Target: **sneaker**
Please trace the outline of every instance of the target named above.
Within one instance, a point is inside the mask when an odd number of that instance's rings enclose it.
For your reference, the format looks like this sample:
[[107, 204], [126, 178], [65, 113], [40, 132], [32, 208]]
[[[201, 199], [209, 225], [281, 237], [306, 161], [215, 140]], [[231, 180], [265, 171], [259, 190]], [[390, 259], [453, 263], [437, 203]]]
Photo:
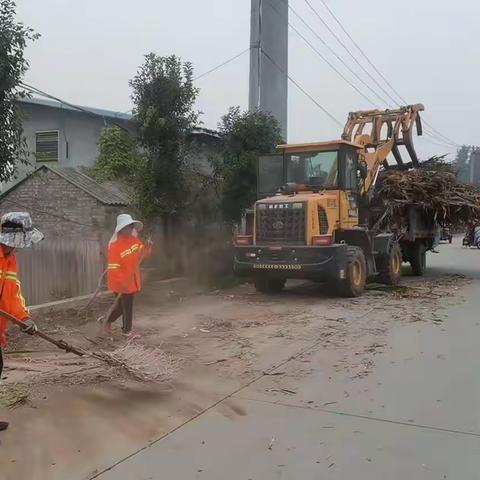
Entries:
[[111, 335], [112, 333], [112, 324], [108, 322], [104, 324], [103, 329], [104, 333], [108, 335]]
[[4, 431], [8, 428], [9, 424], [9, 423], [4, 421], [0, 421], [0, 431]]

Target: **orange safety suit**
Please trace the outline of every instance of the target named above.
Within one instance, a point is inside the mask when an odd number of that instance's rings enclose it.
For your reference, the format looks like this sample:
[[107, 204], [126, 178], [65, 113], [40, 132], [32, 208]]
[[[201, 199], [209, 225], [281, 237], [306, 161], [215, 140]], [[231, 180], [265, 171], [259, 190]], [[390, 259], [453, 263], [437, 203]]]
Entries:
[[110, 244], [108, 250], [107, 283], [109, 290], [116, 293], [127, 293], [125, 294], [135, 293], [141, 290], [140, 264], [142, 259], [150, 255], [151, 251], [150, 247], [145, 245], [136, 237], [132, 235], [119, 235], [117, 240]]
[[[17, 263], [15, 255], [13, 252], [5, 256], [2, 248], [0, 245], [0, 309], [12, 315], [20, 320], [24, 320], [30, 317], [29, 312], [25, 305], [25, 301], [21, 293], [20, 283], [17, 277]], [[0, 346], [6, 345], [6, 332], [8, 321], [0, 316]]]

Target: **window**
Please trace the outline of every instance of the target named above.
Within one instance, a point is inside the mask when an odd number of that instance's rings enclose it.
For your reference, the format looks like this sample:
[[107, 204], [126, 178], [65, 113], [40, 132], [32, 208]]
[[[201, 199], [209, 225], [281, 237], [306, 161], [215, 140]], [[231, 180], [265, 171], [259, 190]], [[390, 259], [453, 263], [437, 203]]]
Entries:
[[258, 196], [262, 197], [274, 195], [284, 183], [283, 174], [283, 155], [271, 155], [269, 156], [263, 156], [258, 159]]
[[287, 173], [288, 181], [298, 183], [325, 188], [335, 188], [337, 185], [337, 175], [338, 171], [337, 164], [338, 151], [326, 151], [324, 152], [312, 152], [287, 155]]
[[40, 162], [47, 162], [58, 161], [59, 151], [58, 135], [58, 131], [47, 131], [43, 132], [36, 132], [36, 160]]
[[345, 190], [357, 190], [358, 188], [357, 160], [357, 155], [353, 152], [347, 151], [345, 155]]

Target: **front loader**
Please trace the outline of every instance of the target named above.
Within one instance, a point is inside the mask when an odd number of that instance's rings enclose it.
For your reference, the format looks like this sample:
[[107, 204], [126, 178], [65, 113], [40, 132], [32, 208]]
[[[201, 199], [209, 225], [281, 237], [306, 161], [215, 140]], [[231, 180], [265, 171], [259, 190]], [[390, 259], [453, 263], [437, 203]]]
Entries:
[[387, 157], [392, 153], [398, 168], [406, 168], [399, 147], [405, 147], [413, 167], [419, 166], [412, 140], [414, 126], [418, 135], [422, 134], [420, 115], [423, 105], [412, 105], [393, 110], [373, 110], [350, 113], [341, 139], [329, 142], [279, 145], [277, 154], [260, 158], [258, 165], [258, 199], [253, 208], [252, 222], [244, 234], [236, 237], [234, 268], [237, 275], [253, 278], [257, 290], [264, 292], [281, 291], [287, 279], [298, 278], [330, 283], [342, 296], [357, 296], [363, 293], [367, 280], [394, 285], [400, 281], [402, 261], [409, 261], [415, 274], [420, 275], [424, 272], [426, 251], [432, 247], [435, 230], [434, 222], [415, 208], [410, 211], [407, 229], [401, 232], [378, 230], [380, 212], [372, 204], [373, 193], [382, 166], [388, 168]]

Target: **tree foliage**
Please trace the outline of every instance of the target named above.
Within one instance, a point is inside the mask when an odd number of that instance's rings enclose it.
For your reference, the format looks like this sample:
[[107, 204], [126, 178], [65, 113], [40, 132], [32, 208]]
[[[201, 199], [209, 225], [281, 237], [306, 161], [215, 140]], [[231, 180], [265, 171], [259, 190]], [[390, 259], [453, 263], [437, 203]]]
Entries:
[[23, 131], [20, 111], [16, 102], [17, 98], [25, 96], [25, 92], [21, 90], [19, 86], [28, 67], [28, 62], [24, 56], [24, 51], [28, 41], [34, 41], [40, 36], [31, 29], [16, 21], [15, 14], [16, 3], [12, 0], [0, 0], [0, 181], [6, 181], [14, 174], [17, 159], [25, 161], [27, 153]]
[[112, 126], [102, 130], [98, 143], [99, 153], [97, 160], [92, 172], [94, 178], [101, 182], [112, 180], [123, 179], [130, 181], [134, 177], [135, 171], [144, 167], [145, 159], [139, 152], [136, 140], [132, 138], [126, 130], [116, 126]]
[[198, 123], [199, 113], [193, 109], [199, 89], [193, 86], [193, 68], [189, 62], [183, 62], [175, 55], [164, 57], [151, 53], [146, 55], [144, 63], [130, 82], [133, 91], [134, 115], [139, 127], [139, 141], [146, 154], [147, 164], [144, 172], [139, 172], [144, 178], [137, 191], [140, 208], [150, 217], [160, 214], [164, 217], [177, 217], [181, 210], [186, 198], [185, 165], [185, 145], [186, 137]]
[[470, 179], [470, 165], [469, 165], [471, 150], [472, 152], [472, 147], [466, 145], [462, 145], [457, 151], [455, 162], [457, 173], [458, 180], [462, 182], [468, 182]]
[[219, 125], [219, 129], [224, 141], [223, 155], [221, 161], [216, 167], [216, 171], [222, 179], [221, 196], [221, 209], [225, 220], [233, 223], [238, 222], [247, 209], [252, 206], [256, 199], [257, 163], [258, 156], [274, 152], [277, 145], [282, 142], [281, 129], [279, 123], [272, 115], [260, 111], [248, 112], [241, 112], [240, 107], [232, 107], [222, 119]]

